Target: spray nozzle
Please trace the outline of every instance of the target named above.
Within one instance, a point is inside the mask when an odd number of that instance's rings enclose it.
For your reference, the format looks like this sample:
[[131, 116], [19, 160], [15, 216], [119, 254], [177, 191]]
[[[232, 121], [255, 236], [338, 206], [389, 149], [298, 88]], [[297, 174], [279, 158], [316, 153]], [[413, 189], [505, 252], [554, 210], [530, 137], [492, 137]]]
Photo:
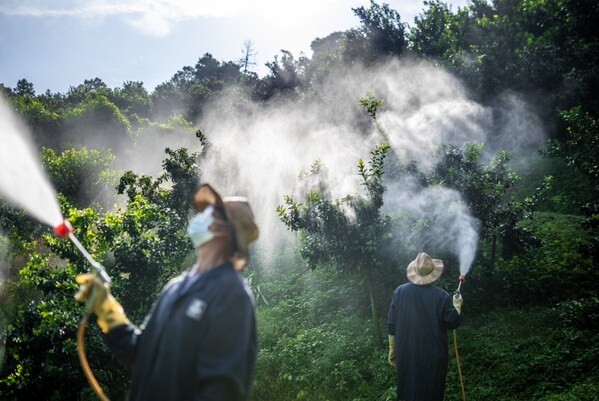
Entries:
[[63, 238], [68, 238], [69, 234], [73, 233], [73, 228], [66, 218], [61, 224], [55, 227], [54, 228], [54, 232], [59, 236]]
[[465, 279], [465, 275], [460, 275], [459, 278], [459, 282], [458, 287], [455, 293], [456, 295], [460, 294], [460, 292], [461, 286]]

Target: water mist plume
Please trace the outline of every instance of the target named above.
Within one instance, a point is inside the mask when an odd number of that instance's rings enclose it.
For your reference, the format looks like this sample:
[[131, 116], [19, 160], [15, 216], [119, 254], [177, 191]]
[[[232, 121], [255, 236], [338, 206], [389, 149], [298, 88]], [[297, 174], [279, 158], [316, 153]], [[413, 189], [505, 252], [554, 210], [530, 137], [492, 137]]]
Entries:
[[422, 189], [415, 184], [406, 181], [389, 186], [384, 199], [385, 203], [384, 210], [392, 213], [405, 215], [408, 221], [427, 220], [429, 223], [423, 233], [410, 231], [410, 226], [403, 227], [398, 229], [397, 236], [410, 242], [418, 251], [431, 252], [447, 252], [453, 255], [458, 259], [460, 267], [460, 274], [464, 276], [468, 273], [475, 257], [478, 242], [477, 223], [457, 191], [440, 186], [436, 186]]
[[[334, 72], [313, 84], [314, 96], [307, 96], [300, 101], [286, 101], [279, 99], [268, 104], [255, 104], [248, 99], [240, 101], [240, 88], [231, 88], [204, 108], [202, 118], [195, 123], [207, 136], [212, 146], [201, 166], [203, 181], [212, 183], [223, 195], [243, 195], [249, 198], [262, 232], [255, 249], [266, 255], [272, 255], [297, 240], [295, 235], [287, 230], [276, 214], [276, 206], [282, 204], [284, 195], [293, 195], [300, 202], [307, 188], [302, 176], [318, 160], [326, 169], [326, 187], [331, 199], [338, 199], [362, 190], [357, 172], [357, 159], [367, 159], [376, 145], [387, 141], [402, 162], [416, 161], [423, 170], [434, 166], [437, 160], [440, 144], [462, 145], [474, 142], [499, 146], [498, 140], [488, 141], [492, 133], [524, 138], [534, 127], [536, 119], [527, 117], [531, 112], [512, 96], [497, 103], [503, 117], [498, 120], [494, 109], [475, 102], [459, 80], [444, 70], [426, 63], [395, 60], [385, 65], [368, 69], [357, 66], [350, 71]], [[476, 251], [476, 228], [463, 203], [456, 201], [454, 216], [463, 215], [464, 228], [446, 235], [443, 247], [458, 243], [456, 235], [462, 240], [459, 248], [449, 250], [460, 258], [464, 270], [468, 270]], [[358, 101], [369, 93], [385, 102], [377, 111], [378, 131]], [[160, 159], [149, 161], [153, 154], [163, 157], [163, 141], [151, 141], [157, 152], [147, 149], [140, 153], [146, 165], [160, 165]], [[169, 148], [189, 145], [169, 137]], [[404, 188], [403, 196], [410, 192], [411, 188]], [[499, 150], [487, 145], [488, 152]], [[192, 151], [201, 150], [190, 145]]]
[[[276, 206], [283, 203], [283, 195], [295, 195], [297, 200], [303, 201], [301, 175], [318, 159], [327, 169], [327, 186], [331, 199], [338, 199], [362, 190], [357, 172], [357, 159], [367, 159], [377, 144], [388, 141], [396, 153], [401, 155], [403, 161], [416, 160], [421, 164], [432, 165], [436, 162], [436, 148], [443, 143], [452, 143], [460, 146], [469, 141], [482, 140], [492, 117], [490, 110], [469, 99], [460, 82], [444, 70], [422, 63], [408, 63], [395, 61], [377, 69], [355, 69], [348, 73], [332, 74], [314, 89], [319, 95], [312, 100], [289, 102], [279, 101], [270, 105], [244, 104], [244, 112], [224, 115], [223, 110], [229, 109], [234, 100], [223, 98], [207, 110], [198, 125], [206, 132], [213, 146], [202, 166], [202, 180], [212, 183], [224, 193], [246, 195], [250, 200], [261, 228], [261, 238], [256, 245], [268, 254], [284, 246], [292, 237], [275, 213]], [[384, 135], [373, 126], [358, 100], [368, 93], [385, 101], [377, 113]]]
[[28, 130], [19, 120], [10, 107], [7, 101], [0, 96], [0, 149], [0, 199], [12, 205], [23, 209], [40, 221], [52, 227], [59, 225], [63, 219], [56, 197], [55, 192], [43, 170], [39, 158], [32, 145]]

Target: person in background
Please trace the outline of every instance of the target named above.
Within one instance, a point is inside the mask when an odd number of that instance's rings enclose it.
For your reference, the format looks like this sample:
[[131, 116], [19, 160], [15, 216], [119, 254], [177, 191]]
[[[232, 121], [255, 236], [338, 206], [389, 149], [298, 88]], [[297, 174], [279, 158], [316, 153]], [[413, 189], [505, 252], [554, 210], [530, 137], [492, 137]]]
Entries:
[[389, 363], [397, 369], [397, 400], [414, 401], [443, 401], [445, 384], [448, 367], [448, 340], [447, 331], [458, 327], [461, 322], [460, 316], [463, 299], [458, 293], [453, 298], [445, 291], [432, 283], [440, 277], [443, 271], [443, 261], [434, 259], [425, 253], [420, 253], [407, 267], [407, 277], [409, 282], [398, 286], [394, 291], [388, 314], [387, 326], [389, 337]]
[[187, 231], [196, 248], [197, 262], [165, 286], [142, 325], [138, 327], [128, 320], [121, 306], [110, 293], [110, 288], [93, 274], [85, 274], [75, 277], [81, 288], [75, 297], [79, 301], [85, 301], [89, 310], [94, 312], [108, 348], [115, 354], [119, 362], [133, 370], [128, 401], [198, 400], [243, 401], [248, 399], [257, 353], [254, 297], [240, 273], [248, 261], [248, 245], [258, 238], [258, 228], [247, 200], [241, 197], [223, 198], [209, 185], [205, 184], [198, 187], [193, 196], [193, 205], [197, 213], [189, 222]]

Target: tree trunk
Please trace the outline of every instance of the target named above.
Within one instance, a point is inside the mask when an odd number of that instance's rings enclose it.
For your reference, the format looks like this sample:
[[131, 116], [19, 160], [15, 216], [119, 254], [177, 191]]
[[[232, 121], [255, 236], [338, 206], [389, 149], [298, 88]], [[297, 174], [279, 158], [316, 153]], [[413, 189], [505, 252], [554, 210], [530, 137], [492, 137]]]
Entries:
[[380, 348], [384, 347], [382, 334], [379, 319], [378, 309], [376, 305], [374, 294], [374, 289], [372, 275], [369, 271], [367, 274], [367, 279], [368, 291], [370, 300], [372, 317], [373, 322], [375, 330], [375, 344]]
[[495, 234], [494, 232], [492, 239], [491, 261], [490, 265], [488, 269], [488, 277], [492, 276], [492, 275], [494, 268], [496, 256], [497, 235], [496, 232]]

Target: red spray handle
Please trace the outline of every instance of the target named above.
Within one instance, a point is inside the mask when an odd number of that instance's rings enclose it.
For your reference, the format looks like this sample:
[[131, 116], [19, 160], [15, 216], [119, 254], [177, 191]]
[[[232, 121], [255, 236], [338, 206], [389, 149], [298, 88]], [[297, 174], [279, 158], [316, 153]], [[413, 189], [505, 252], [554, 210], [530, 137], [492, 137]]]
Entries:
[[55, 227], [54, 228], [54, 232], [59, 236], [63, 238], [68, 238], [69, 234], [73, 233], [73, 228], [66, 218], [61, 224]]

